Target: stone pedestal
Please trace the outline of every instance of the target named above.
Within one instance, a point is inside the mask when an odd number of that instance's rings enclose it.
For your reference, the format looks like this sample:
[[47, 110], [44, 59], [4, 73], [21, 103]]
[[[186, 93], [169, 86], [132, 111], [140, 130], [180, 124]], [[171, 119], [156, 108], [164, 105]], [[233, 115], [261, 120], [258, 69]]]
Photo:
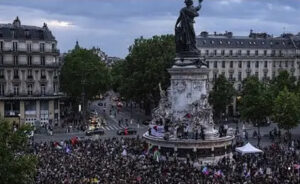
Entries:
[[167, 71], [171, 74], [171, 84], [168, 96], [169, 100], [171, 103], [171, 109], [173, 113], [173, 117], [177, 120], [183, 117], [188, 113], [192, 113], [192, 107], [193, 103], [200, 99], [202, 95], [208, 95], [208, 77], [209, 69], [205, 68], [199, 68], [195, 66], [186, 66], [184, 67], [175, 65]]

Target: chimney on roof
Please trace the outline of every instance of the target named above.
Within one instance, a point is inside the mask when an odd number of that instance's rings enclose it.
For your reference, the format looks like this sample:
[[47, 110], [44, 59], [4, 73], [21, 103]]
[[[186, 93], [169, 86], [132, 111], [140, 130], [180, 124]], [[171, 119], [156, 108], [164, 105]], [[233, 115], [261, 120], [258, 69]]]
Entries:
[[217, 34], [216, 30], [214, 33], [214, 36], [218, 35]]
[[200, 36], [205, 37], [209, 36], [208, 35], [208, 32], [204, 31], [202, 32], [201, 32]]
[[13, 26], [18, 27], [22, 26], [21, 25], [21, 23], [18, 16], [17, 16], [15, 20], [13, 22]]
[[43, 24], [43, 29], [48, 30], [48, 27], [46, 23]]

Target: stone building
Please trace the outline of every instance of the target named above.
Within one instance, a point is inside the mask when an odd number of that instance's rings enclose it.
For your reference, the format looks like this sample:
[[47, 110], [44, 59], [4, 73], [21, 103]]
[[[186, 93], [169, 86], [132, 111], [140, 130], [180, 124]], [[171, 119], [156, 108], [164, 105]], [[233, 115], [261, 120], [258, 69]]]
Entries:
[[[210, 72], [209, 76], [210, 84], [220, 75], [223, 74], [227, 79], [233, 83], [237, 91], [240, 91], [242, 87], [242, 81], [249, 76], [256, 75], [261, 80], [269, 80], [278, 75], [280, 71], [287, 70], [292, 75], [299, 78], [300, 74], [299, 66], [300, 46], [300, 34], [296, 35], [290, 34], [283, 34], [277, 38], [266, 33], [254, 33], [251, 29], [249, 36], [234, 36], [231, 31], [223, 34], [210, 34], [206, 32], [202, 32], [197, 38], [197, 46], [201, 52], [201, 56], [205, 57], [209, 64]], [[228, 111], [231, 115], [236, 113], [236, 100], [235, 98], [233, 105], [229, 107]]]
[[42, 124], [47, 124], [54, 125], [60, 123], [60, 105], [61, 93], [59, 93], [59, 70], [60, 66], [59, 59], [59, 51], [57, 48], [57, 42], [45, 23], [44, 23], [43, 27], [39, 27], [22, 25], [18, 17], [10, 24], [0, 24], [0, 116], [16, 123], [32, 123], [39, 122]]

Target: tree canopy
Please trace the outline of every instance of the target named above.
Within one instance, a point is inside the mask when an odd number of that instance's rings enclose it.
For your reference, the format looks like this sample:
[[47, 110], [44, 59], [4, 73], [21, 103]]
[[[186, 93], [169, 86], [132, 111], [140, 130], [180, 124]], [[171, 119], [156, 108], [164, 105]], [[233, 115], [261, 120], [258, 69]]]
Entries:
[[227, 106], [231, 104], [233, 100], [233, 97], [235, 94], [236, 93], [232, 83], [231, 83], [226, 79], [224, 75], [220, 75], [214, 82], [214, 85], [212, 90], [209, 95], [209, 103], [213, 106], [214, 112], [214, 114], [216, 117], [220, 117], [224, 111], [225, 111]]
[[300, 121], [300, 99], [298, 94], [298, 96], [294, 93], [293, 92], [289, 92], [287, 88], [285, 86], [284, 90], [280, 91], [274, 102], [273, 111], [273, 117], [276, 123], [278, 123], [279, 127], [284, 129], [287, 130], [297, 127]]
[[63, 91], [69, 96], [73, 99], [78, 100], [84, 92], [87, 99], [91, 99], [95, 96], [106, 91], [109, 87], [110, 81], [109, 71], [103, 62], [101, 62], [101, 58], [91, 50], [84, 49], [77, 46], [77, 47], [67, 54], [64, 59], [64, 64], [61, 71], [61, 86]]
[[266, 118], [270, 116], [272, 112], [272, 100], [271, 95], [269, 91], [265, 85], [261, 82], [259, 81], [257, 77], [252, 76], [248, 78], [243, 81], [243, 85], [241, 103], [241, 107], [240, 109], [242, 118], [248, 121], [250, 121], [255, 124], [254, 125], [259, 127], [266, 119]]
[[147, 114], [149, 114], [151, 109], [151, 105], [157, 105], [160, 98], [159, 93], [158, 84], [161, 83], [164, 90], [169, 86], [170, 81], [170, 77], [167, 71], [173, 64], [175, 55], [175, 44], [173, 35], [164, 35], [162, 36], [155, 36], [149, 39], [140, 38], [135, 40], [133, 45], [129, 49], [129, 54], [124, 61], [115, 65], [112, 70], [112, 75], [114, 88], [117, 89], [120, 94], [127, 99], [133, 100], [137, 102], [143, 102]]
[[18, 130], [14, 131], [11, 123], [0, 118], [0, 180], [2, 184], [26, 184], [33, 183], [36, 170], [37, 159], [34, 155], [29, 153], [28, 144], [28, 140], [26, 132], [32, 131], [29, 126], [21, 126]]

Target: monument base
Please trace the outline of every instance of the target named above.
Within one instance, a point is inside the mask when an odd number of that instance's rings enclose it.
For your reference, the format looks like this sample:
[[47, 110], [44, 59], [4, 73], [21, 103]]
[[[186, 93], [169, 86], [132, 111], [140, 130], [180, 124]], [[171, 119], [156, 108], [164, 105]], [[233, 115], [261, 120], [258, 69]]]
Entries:
[[147, 131], [143, 136], [144, 139], [149, 145], [157, 147], [163, 155], [172, 155], [176, 154], [178, 158], [179, 157], [185, 158], [189, 156], [192, 156], [198, 159], [201, 158], [205, 161], [206, 160], [213, 160], [207, 158], [214, 158], [216, 157], [221, 158], [231, 154], [233, 141], [235, 137], [232, 135], [224, 137], [220, 137], [208, 140], [196, 139], [187, 139], [171, 138], [167, 139], [150, 135]]

